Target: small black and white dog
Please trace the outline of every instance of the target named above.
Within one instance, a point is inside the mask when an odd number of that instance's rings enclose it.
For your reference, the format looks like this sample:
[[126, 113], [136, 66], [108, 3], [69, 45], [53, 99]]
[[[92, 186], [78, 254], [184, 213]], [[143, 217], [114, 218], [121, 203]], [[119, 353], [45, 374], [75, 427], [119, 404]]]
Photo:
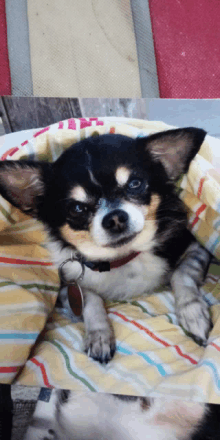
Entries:
[[53, 390], [50, 402], [50, 408], [49, 419], [45, 418], [48, 414], [34, 415], [24, 440], [140, 440], [219, 440], [220, 424], [220, 405], [210, 405], [202, 403], [178, 400], [162, 397], [154, 398], [106, 394], [100, 393], [77, 393], [67, 390]]
[[107, 362], [113, 357], [115, 349], [115, 339], [111, 324], [105, 310], [103, 300], [129, 300], [134, 297], [151, 293], [161, 285], [169, 283], [175, 295], [176, 312], [180, 325], [200, 343], [205, 344], [211, 327], [211, 322], [208, 307], [199, 290], [211, 259], [209, 253], [197, 243], [187, 229], [187, 217], [185, 209], [175, 190], [175, 183], [180, 177], [182, 173], [186, 173], [192, 160], [198, 152], [206, 134], [205, 130], [193, 128], [184, 128], [161, 132], [148, 137], [134, 139], [125, 136], [112, 134], [90, 137], [70, 147], [53, 163], [27, 161], [5, 161], [0, 164], [0, 192], [4, 198], [24, 212], [42, 221], [48, 234], [48, 245], [55, 263], [67, 281], [76, 280], [82, 270], [83, 274], [78, 282], [84, 302], [83, 315], [86, 330], [85, 349], [92, 358], [102, 362]]

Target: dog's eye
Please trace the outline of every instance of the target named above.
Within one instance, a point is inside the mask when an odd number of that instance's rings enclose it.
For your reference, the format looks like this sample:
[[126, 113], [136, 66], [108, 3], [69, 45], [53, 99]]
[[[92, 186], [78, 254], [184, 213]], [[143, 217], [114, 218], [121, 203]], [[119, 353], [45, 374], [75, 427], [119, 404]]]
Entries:
[[74, 208], [75, 212], [78, 213], [83, 213], [88, 211], [88, 208], [84, 205], [80, 204], [76, 204]]
[[141, 186], [142, 182], [140, 179], [135, 179], [131, 180], [128, 184], [128, 188], [134, 190], [132, 189], [137, 189]]

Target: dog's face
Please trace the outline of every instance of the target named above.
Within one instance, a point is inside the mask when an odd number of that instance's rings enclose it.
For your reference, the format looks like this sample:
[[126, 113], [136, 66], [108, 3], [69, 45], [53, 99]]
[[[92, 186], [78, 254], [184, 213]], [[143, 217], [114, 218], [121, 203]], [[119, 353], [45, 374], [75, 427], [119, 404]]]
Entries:
[[146, 249], [155, 236], [158, 227], [157, 214], [164, 200], [173, 190], [175, 181], [188, 170], [189, 164], [198, 151], [206, 134], [203, 130], [192, 128], [187, 129], [171, 130], [143, 138], [134, 139], [124, 136], [112, 134], [88, 138], [74, 145], [64, 152], [57, 161], [53, 164], [26, 161], [22, 162], [5, 161], [0, 164], [0, 192], [6, 199], [26, 213], [36, 217], [44, 223], [52, 236], [67, 244], [71, 245], [87, 257], [91, 259], [107, 259], [134, 250]]
[[[159, 195], [153, 192], [153, 182], [147, 160], [143, 165], [143, 152], [139, 150], [141, 142], [137, 143], [131, 139], [121, 136], [108, 135], [89, 139], [67, 151], [61, 160], [57, 162], [56, 174], [64, 176], [66, 184], [65, 189], [60, 196], [60, 202], [61, 210], [66, 214], [58, 231], [65, 241], [74, 245], [77, 249], [91, 258], [94, 254], [98, 257], [107, 258], [113, 253], [132, 247], [137, 241], [145, 242], [153, 236], [155, 215], [156, 209], [159, 203]], [[75, 166], [75, 173], [71, 172]]]

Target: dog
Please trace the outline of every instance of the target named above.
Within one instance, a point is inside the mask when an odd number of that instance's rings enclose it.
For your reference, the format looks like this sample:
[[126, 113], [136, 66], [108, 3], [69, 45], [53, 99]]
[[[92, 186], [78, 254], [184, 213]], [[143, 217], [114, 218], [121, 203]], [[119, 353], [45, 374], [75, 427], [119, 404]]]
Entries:
[[129, 300], [136, 296], [150, 294], [161, 285], [170, 284], [175, 296], [175, 307], [179, 324], [200, 344], [205, 345], [212, 325], [208, 307], [201, 294], [200, 290], [210, 262], [210, 254], [193, 237], [187, 228], [187, 215], [186, 210], [176, 191], [176, 183], [183, 173], [187, 172], [191, 162], [200, 149], [206, 135], [204, 130], [191, 127], [165, 131], [137, 139], [117, 134], [108, 134], [87, 138], [71, 146], [53, 163], [27, 160], [15, 161], [8, 160], [0, 163], [0, 193], [5, 199], [25, 213], [39, 220], [44, 224], [48, 239], [47, 244], [54, 262], [60, 270], [61, 276], [68, 284], [77, 280], [76, 297], [69, 295], [70, 304], [77, 303], [77, 291], [79, 294], [85, 327], [85, 349], [89, 356], [102, 363], [106, 363], [112, 359], [115, 351], [115, 338], [111, 323], [104, 307], [104, 300]]
[[68, 390], [53, 390], [47, 412], [49, 419], [39, 414], [34, 415], [30, 423], [30, 427], [25, 436], [25, 440], [103, 440], [137, 440], [209, 440], [217, 440], [219, 436], [220, 424], [219, 418], [220, 412], [220, 405], [213, 405], [196, 402], [173, 400], [168, 397], [162, 397], [154, 398], [86, 392], [78, 393]]

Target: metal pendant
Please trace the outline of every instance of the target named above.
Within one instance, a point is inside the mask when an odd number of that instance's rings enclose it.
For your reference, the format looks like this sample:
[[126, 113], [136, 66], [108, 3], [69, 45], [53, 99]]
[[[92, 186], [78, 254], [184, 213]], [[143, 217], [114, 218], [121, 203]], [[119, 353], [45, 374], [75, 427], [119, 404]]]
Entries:
[[[84, 307], [84, 302], [83, 293], [81, 288], [77, 282], [78, 280], [82, 280], [84, 275], [85, 269], [83, 262], [80, 259], [72, 257], [64, 261], [60, 266], [58, 270], [59, 271], [59, 275], [61, 280], [65, 286], [68, 286], [68, 299], [70, 307], [75, 315], [78, 317], [82, 315]], [[70, 262], [74, 262], [75, 261], [81, 264], [81, 270], [82, 268], [81, 274], [76, 278], [78, 279], [71, 280], [67, 283], [63, 275], [63, 268], [66, 264]]]

